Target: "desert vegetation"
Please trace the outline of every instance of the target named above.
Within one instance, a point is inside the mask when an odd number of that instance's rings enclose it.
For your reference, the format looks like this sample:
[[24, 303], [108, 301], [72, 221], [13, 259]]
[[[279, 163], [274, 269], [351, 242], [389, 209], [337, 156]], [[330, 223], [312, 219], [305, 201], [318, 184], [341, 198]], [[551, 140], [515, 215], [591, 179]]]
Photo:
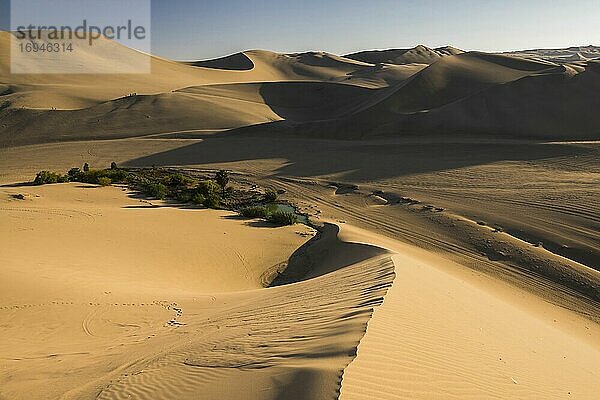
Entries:
[[69, 182], [69, 178], [67, 176], [44, 170], [37, 173], [37, 174], [33, 182], [36, 185], [50, 184], [61, 183]]
[[291, 212], [279, 210], [271, 213], [266, 217], [267, 221], [273, 224], [282, 226], [289, 225], [293, 225], [297, 223], [298, 219], [297, 215]]
[[251, 206], [243, 208], [239, 212], [239, 213], [242, 217], [249, 218], [261, 218], [265, 219], [269, 216], [269, 212], [265, 206]]
[[292, 225], [298, 222], [298, 217], [295, 213], [288, 210], [280, 210], [277, 202], [278, 194], [275, 190], [269, 189], [262, 193], [257, 191], [239, 188], [229, 185], [232, 181], [229, 171], [223, 170], [218, 171], [211, 177], [193, 172], [174, 169], [150, 168], [120, 168], [113, 161], [107, 169], [93, 169], [87, 162], [81, 168], [77, 167], [71, 168], [65, 175], [45, 170], [38, 172], [32, 184], [39, 185], [72, 182], [88, 183], [102, 186], [123, 185], [149, 199], [162, 200], [168, 200], [185, 205], [201, 206], [213, 209], [226, 209], [236, 211], [244, 218], [259, 218], [278, 226]]
[[243, 208], [238, 212], [242, 217], [256, 219], [263, 219], [272, 224], [281, 226], [290, 225], [295, 225], [298, 221], [298, 217], [296, 213], [289, 211], [280, 210], [277, 204], [271, 203], [266, 205], [256, 205]]

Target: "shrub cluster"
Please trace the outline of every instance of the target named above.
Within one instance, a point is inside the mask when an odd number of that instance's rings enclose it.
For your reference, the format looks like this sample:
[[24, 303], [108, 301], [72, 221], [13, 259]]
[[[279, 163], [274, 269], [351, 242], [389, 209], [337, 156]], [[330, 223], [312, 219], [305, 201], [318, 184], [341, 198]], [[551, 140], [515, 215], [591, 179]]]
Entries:
[[157, 183], [149, 182], [144, 185], [144, 193], [149, 197], [156, 199], [162, 199], [166, 198], [169, 192], [168, 187], [161, 183]]
[[[118, 167], [116, 163], [112, 161], [110, 168], [99, 170], [90, 168], [89, 164], [85, 163], [82, 168], [71, 168], [66, 175], [62, 175], [48, 171], [39, 171], [33, 183], [37, 185], [65, 182], [77, 182], [94, 184], [106, 186], [116, 183], [123, 183], [149, 197], [156, 199], [171, 198], [186, 204], [190, 202], [203, 205], [209, 208], [219, 208], [224, 199], [234, 193], [233, 188], [228, 187], [229, 180], [229, 172], [224, 170], [219, 171], [212, 180], [200, 181], [197, 185], [195, 179], [181, 173], [171, 173], [158, 169], [135, 171], [129, 172]], [[267, 213], [262, 214], [266, 218]]]
[[37, 173], [33, 183], [36, 185], [52, 184], [69, 182], [68, 176], [61, 175], [56, 173], [44, 170]]
[[73, 168], [69, 170], [67, 175], [69, 181], [94, 184], [98, 184], [106, 186], [107, 179], [111, 182], [107, 183], [126, 183], [129, 177], [129, 173], [127, 171], [119, 169], [99, 170], [89, 169], [89, 167], [82, 170], [79, 168]]
[[174, 173], [166, 176], [162, 179], [162, 183], [170, 188], [179, 189], [184, 189], [191, 185], [192, 181], [190, 178], [179, 173]]
[[261, 218], [266, 219], [269, 215], [269, 213], [266, 207], [262, 206], [250, 206], [252, 207], [247, 207], [240, 210], [240, 215], [246, 218]]
[[220, 201], [219, 192], [221, 188], [218, 184], [211, 180], [207, 180], [200, 182], [198, 186], [196, 187], [192, 197], [192, 202], [196, 204], [201, 204], [209, 208], [218, 208], [220, 205]]
[[266, 220], [271, 223], [281, 226], [288, 225], [293, 225], [297, 223], [298, 219], [296, 214], [291, 212], [277, 210], [275, 206], [275, 208], [267, 206], [254, 206], [241, 209], [239, 212], [240, 215], [246, 218], [261, 218]]
[[298, 221], [297, 217], [294, 213], [285, 211], [276, 211], [267, 216], [267, 221], [274, 224], [282, 226], [287, 225], [295, 225]]

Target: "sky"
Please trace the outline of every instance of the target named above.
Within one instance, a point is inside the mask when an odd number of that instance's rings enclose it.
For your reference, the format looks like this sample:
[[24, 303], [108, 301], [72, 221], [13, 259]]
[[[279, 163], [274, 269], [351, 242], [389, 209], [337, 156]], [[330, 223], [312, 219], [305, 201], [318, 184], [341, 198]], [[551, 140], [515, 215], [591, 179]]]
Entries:
[[[276, 0], [152, 0], [152, 52], [163, 57], [180, 60], [208, 59], [251, 49], [264, 49], [283, 52], [325, 51], [341, 55], [364, 49], [404, 48], [422, 44], [431, 47], [450, 45], [466, 50], [503, 51], [536, 48], [555, 48], [576, 45], [600, 45], [600, 0], [578, 0], [574, 2], [556, 2], [545, 0]], [[10, 26], [9, 0], [0, 0], [0, 28], [5, 29]]]

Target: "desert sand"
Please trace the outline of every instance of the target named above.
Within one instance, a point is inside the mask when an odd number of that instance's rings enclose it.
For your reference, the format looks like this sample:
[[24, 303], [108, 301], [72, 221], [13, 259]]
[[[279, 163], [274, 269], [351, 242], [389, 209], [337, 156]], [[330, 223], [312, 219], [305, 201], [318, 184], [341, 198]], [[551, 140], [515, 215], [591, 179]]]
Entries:
[[[106, 41], [98, 54], [82, 54], [79, 63], [109, 62], [112, 51], [125, 63], [139, 57], [151, 57], [151, 75], [10, 75], [9, 33], [0, 32], [0, 331], [0, 399], [470, 399], [594, 399], [600, 390], [600, 133], [597, 113], [600, 73], [591, 48], [571, 61], [566, 51], [530, 51], [503, 55], [421, 46], [340, 56], [321, 52], [283, 54], [252, 49], [214, 60], [178, 62], [136, 53]], [[276, 188], [310, 218], [312, 228], [302, 224], [277, 228], [256, 220], [242, 220], [230, 211], [187, 207], [144, 198], [120, 186], [104, 187], [73, 183], [42, 186], [27, 185], [39, 170], [65, 171], [86, 162], [95, 168], [105, 168], [113, 161], [124, 167], [172, 167], [212, 171], [224, 168], [261, 187]]]

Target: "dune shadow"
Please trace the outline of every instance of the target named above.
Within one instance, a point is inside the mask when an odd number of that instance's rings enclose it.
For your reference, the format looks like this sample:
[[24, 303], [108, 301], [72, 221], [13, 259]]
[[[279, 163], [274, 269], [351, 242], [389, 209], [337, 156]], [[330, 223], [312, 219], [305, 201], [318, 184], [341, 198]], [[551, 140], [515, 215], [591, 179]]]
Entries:
[[389, 253], [387, 250], [374, 246], [362, 244], [342, 242], [338, 237], [339, 229], [337, 225], [327, 223], [320, 229], [318, 234], [294, 252], [288, 261], [287, 268], [275, 277], [269, 286], [279, 286], [314, 278], [369, 259]]
[[333, 371], [326, 372], [314, 369], [304, 368], [294, 369], [289, 374], [280, 374], [273, 378], [277, 392], [274, 400], [314, 400], [318, 399], [322, 392], [328, 392], [339, 394], [339, 389], [341, 385], [341, 371]]
[[591, 149], [569, 144], [548, 144], [533, 142], [452, 142], [442, 139], [436, 139], [411, 142], [396, 140], [345, 141], [337, 140], [309, 139], [286, 136], [264, 136], [235, 132], [206, 138], [201, 142], [131, 160], [126, 165], [135, 167], [146, 166], [193, 166], [267, 160], [288, 160], [274, 171], [274, 175], [305, 177], [338, 175], [349, 181], [366, 181], [456, 169], [502, 161], [530, 161], [569, 156], [576, 157], [589, 153]]
[[196, 67], [200, 67], [213, 69], [233, 71], [249, 71], [254, 68], [254, 64], [250, 58], [243, 53], [238, 53], [215, 59], [200, 61], [186, 62], [185, 64]]
[[232, 215], [228, 215], [220, 217], [223, 219], [238, 221], [243, 221], [246, 226], [258, 228], [278, 228], [282, 226], [280, 225], [274, 224], [265, 220], [259, 219], [255, 219], [242, 216], [243, 215], [234, 214]]
[[31, 182], [20, 182], [16, 183], [12, 183], [4, 184], [0, 185], [0, 187], [5, 188], [18, 188], [25, 187], [38, 186]]
[[317, 121], [340, 117], [361, 104], [367, 99], [379, 94], [381, 90], [330, 82], [266, 82], [260, 84], [259, 92], [265, 103], [278, 115], [287, 121]]

